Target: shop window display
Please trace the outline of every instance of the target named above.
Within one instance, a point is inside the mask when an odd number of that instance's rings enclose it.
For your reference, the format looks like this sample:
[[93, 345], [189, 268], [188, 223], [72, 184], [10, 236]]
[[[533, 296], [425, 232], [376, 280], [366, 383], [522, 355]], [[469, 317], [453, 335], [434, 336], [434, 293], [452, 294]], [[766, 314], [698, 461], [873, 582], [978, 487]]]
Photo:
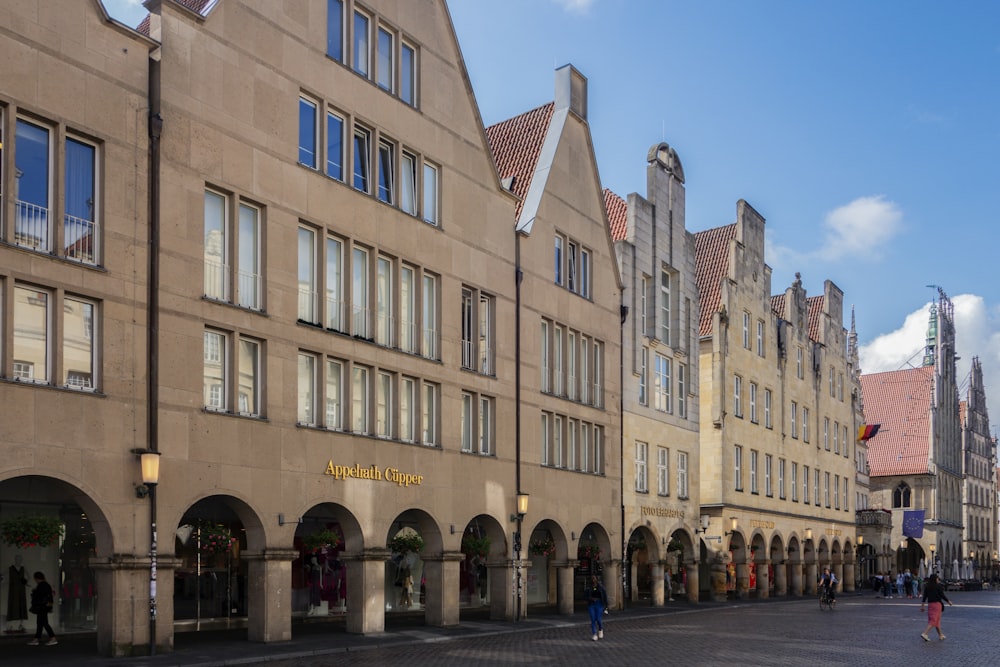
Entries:
[[293, 612], [298, 615], [325, 616], [344, 613], [346, 609], [347, 577], [346, 565], [339, 557], [344, 545], [342, 533], [339, 523], [331, 522], [318, 526], [306, 524], [299, 528], [295, 543], [300, 555], [293, 563]]
[[176, 554], [182, 563], [174, 572], [174, 621], [194, 620], [201, 628], [203, 622], [222, 621], [246, 616], [246, 594], [247, 568], [240, 555], [245, 545], [244, 531], [238, 520], [195, 518], [186, 516], [176, 531]]

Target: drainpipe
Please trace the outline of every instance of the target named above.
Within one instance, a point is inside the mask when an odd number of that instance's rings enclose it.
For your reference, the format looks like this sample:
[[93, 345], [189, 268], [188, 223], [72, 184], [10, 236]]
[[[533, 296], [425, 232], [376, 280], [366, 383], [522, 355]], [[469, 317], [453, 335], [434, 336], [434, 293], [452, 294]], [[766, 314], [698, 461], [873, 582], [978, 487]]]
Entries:
[[622, 592], [622, 600], [621, 609], [625, 609], [628, 596], [630, 562], [626, 561], [628, 550], [627, 544], [629, 537], [625, 532], [624, 477], [624, 377], [624, 326], [628, 316], [629, 308], [621, 302], [625, 291], [623, 289], [620, 298], [620, 332], [619, 351], [620, 355], [619, 366], [620, 371], [619, 394], [619, 424], [620, 436], [619, 451], [620, 457], [619, 480], [620, 485], [619, 497], [621, 501], [620, 508], [620, 520], [623, 551]]
[[[515, 476], [516, 498], [522, 493], [521, 484], [521, 306], [521, 286], [523, 279], [523, 274], [520, 261], [520, 243], [521, 235], [520, 231], [515, 231]], [[522, 517], [518, 512], [516, 529], [514, 540], [516, 580], [516, 595], [515, 622], [519, 622], [521, 616], [522, 598], [522, 574], [521, 555], [522, 541], [521, 537], [522, 523]], [[519, 508], [515, 507], [515, 513]]]

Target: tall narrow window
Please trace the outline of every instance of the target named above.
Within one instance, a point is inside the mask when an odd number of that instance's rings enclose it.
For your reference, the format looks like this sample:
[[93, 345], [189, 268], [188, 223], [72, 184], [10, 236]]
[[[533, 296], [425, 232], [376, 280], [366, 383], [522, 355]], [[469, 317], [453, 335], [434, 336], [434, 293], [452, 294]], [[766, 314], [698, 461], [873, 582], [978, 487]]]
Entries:
[[400, 97], [402, 101], [411, 106], [415, 106], [416, 97], [415, 93], [416, 89], [416, 53], [415, 48], [404, 42], [401, 48], [400, 77]]
[[639, 386], [638, 387], [638, 400], [641, 405], [648, 405], [647, 390], [648, 357], [649, 351], [644, 345], [640, 350]]
[[798, 428], [797, 424], [798, 414], [798, 409], [797, 402], [791, 400], [790, 409], [791, 438], [798, 439]]
[[378, 27], [377, 55], [377, 85], [384, 90], [393, 91], [394, 75], [394, 35], [382, 27]]
[[327, 360], [326, 367], [326, 385], [325, 408], [326, 428], [334, 430], [343, 430], [343, 401], [344, 393], [343, 364], [335, 360]]
[[473, 297], [472, 290], [468, 288], [463, 288], [462, 292], [461, 315], [461, 350], [462, 368], [469, 369], [474, 368], [475, 344], [473, 337], [474, 323], [475, 314], [473, 304]]
[[63, 303], [63, 385], [80, 389], [92, 389], [96, 387], [95, 371], [96, 367], [95, 346], [95, 303], [66, 296]]
[[345, 330], [345, 311], [344, 278], [343, 274], [344, 266], [343, 241], [329, 236], [326, 241], [326, 325], [329, 329], [341, 332]]
[[540, 341], [540, 349], [541, 354], [540, 363], [541, 370], [540, 387], [541, 391], [547, 393], [551, 391], [551, 385], [550, 380], [551, 376], [550, 359], [550, 342], [549, 337], [550, 325], [546, 320], [542, 320], [541, 324]]
[[638, 493], [648, 493], [647, 474], [647, 467], [648, 445], [647, 443], [637, 441], [635, 444], [635, 459], [634, 463], [635, 469], [635, 491]]
[[793, 502], [798, 502], [798, 490], [797, 481], [798, 465], [796, 462], [792, 462], [791, 467], [790, 476], [791, 498]]
[[344, 9], [342, 0], [328, 0], [327, 9], [327, 55], [332, 58], [340, 62], [344, 61]]
[[51, 157], [50, 130], [46, 128], [19, 118], [16, 122], [15, 135], [15, 232], [14, 242], [18, 245], [46, 252], [51, 250], [50, 200], [51, 196]]
[[315, 170], [318, 165], [317, 158], [318, 132], [318, 116], [317, 112], [318, 106], [316, 102], [300, 96], [299, 105], [299, 146], [298, 163]]
[[829, 418], [824, 418], [823, 429], [823, 446], [826, 451], [830, 451], [830, 441], [829, 436], [830, 422]]
[[316, 359], [314, 355], [299, 352], [298, 356], [297, 373], [298, 384], [297, 401], [297, 423], [305, 425], [316, 425], [316, 414], [315, 403], [317, 394], [316, 387]]
[[578, 292], [577, 279], [577, 265], [579, 250], [578, 244], [570, 240], [567, 249], [567, 263], [566, 272], [567, 288], [571, 291]]
[[834, 451], [835, 455], [840, 453], [840, 447], [838, 435], [839, 435], [840, 426], [838, 422], [834, 422], [833, 431]]
[[438, 332], [437, 328], [438, 312], [437, 289], [437, 277], [425, 273], [423, 277], [422, 312], [422, 327], [423, 331], [422, 342], [422, 354], [425, 358], [438, 359]]
[[549, 415], [543, 412], [541, 416], [540, 430], [541, 462], [542, 466], [550, 466], [552, 462], [551, 445], [551, 438], [549, 426]]
[[259, 416], [261, 412], [260, 387], [262, 386], [260, 374], [261, 370], [260, 342], [242, 336], [239, 341], [238, 378], [238, 409], [240, 414], [251, 416]]
[[677, 371], [677, 398], [678, 416], [685, 418], [687, 417], [687, 393], [686, 378], [687, 374], [686, 365], [682, 364], [678, 364]]
[[801, 379], [803, 378], [803, 353], [801, 348], [797, 348], [796, 353], [796, 373], [798, 378]]
[[743, 447], [740, 445], [734, 445], [734, 487], [738, 492], [743, 490], [742, 470], [743, 460]]
[[87, 264], [97, 264], [98, 228], [96, 221], [97, 199], [96, 181], [97, 175], [97, 151], [95, 146], [67, 137], [65, 145], [65, 201], [63, 246], [66, 258], [75, 259]]
[[758, 459], [759, 455], [756, 450], [751, 450], [750, 461], [750, 471], [751, 493], [754, 494], [759, 494], [758, 479]]
[[225, 197], [218, 193], [206, 190], [204, 201], [204, 292], [207, 297], [227, 301], [229, 293], [229, 280], [227, 225], [227, 202]]
[[591, 425], [587, 423], [581, 423], [580, 434], [580, 470], [584, 472], [590, 472], [592, 455], [591, 450]]
[[326, 172], [328, 176], [339, 181], [344, 181], [344, 140], [345, 122], [341, 116], [331, 112], [327, 114], [327, 133]]
[[829, 472], [824, 472], [824, 503], [825, 507], [830, 508], [831, 504], [830, 491], [830, 483], [831, 481]]
[[423, 218], [425, 222], [437, 226], [439, 213], [438, 208], [438, 169], [430, 164], [424, 163], [423, 172]]
[[751, 342], [750, 335], [750, 314], [744, 310], [743, 314], [742, 331], [742, 337], [743, 347], [746, 349], [750, 349]]
[[415, 406], [417, 405], [416, 386], [416, 381], [412, 378], [404, 377], [400, 379], [399, 400], [399, 439], [404, 442], [415, 442], [416, 438], [416, 433]]
[[758, 420], [757, 415], [757, 384], [751, 381], [750, 386], [749, 397], [750, 419], [752, 423], [757, 423]]
[[689, 498], [688, 456], [687, 452], [678, 452], [678, 463], [677, 467], [678, 479], [678, 496], [681, 500]]
[[260, 310], [262, 306], [262, 281], [260, 257], [260, 210], [242, 202], [239, 206], [238, 262], [237, 305], [254, 310]]
[[379, 143], [378, 156], [379, 161], [378, 168], [378, 199], [389, 204], [394, 204], [395, 201], [393, 180], [395, 171], [394, 146], [389, 142], [380, 139]]
[[820, 470], [814, 468], [813, 472], [814, 476], [813, 496], [814, 500], [814, 504], [817, 506], [821, 506], [820, 491]]
[[421, 406], [421, 439], [423, 444], [432, 446], [438, 444], [438, 420], [439, 408], [438, 404], [439, 390], [437, 385], [427, 382], [423, 383]]
[[571, 400], [576, 400], [577, 396], [577, 373], [578, 359], [577, 336], [575, 332], [569, 331], [567, 335], [567, 397]]
[[784, 500], [786, 497], [785, 475], [786, 471], [786, 461], [784, 458], [780, 458], [778, 468], [778, 490], [780, 499]]
[[554, 394], [558, 396], [563, 396], [564, 378], [564, 368], [563, 364], [564, 344], [564, 333], [562, 327], [556, 326], [554, 330]]
[[593, 447], [593, 474], [603, 475], [605, 468], [604, 463], [604, 459], [603, 428], [594, 424], [592, 433]]
[[807, 505], [810, 501], [809, 487], [810, 481], [810, 471], [809, 466], [803, 464], [802, 489], [802, 502]]
[[810, 425], [809, 409], [806, 407], [802, 407], [802, 436], [803, 442], [809, 443], [809, 423]]
[[400, 202], [400, 208], [405, 212], [411, 215], [416, 215], [417, 210], [416, 205], [416, 157], [412, 154], [403, 151], [401, 159]]
[[667, 345], [672, 345], [670, 336], [671, 332], [671, 274], [664, 269], [661, 273], [661, 305], [660, 340]]
[[354, 129], [354, 187], [358, 190], [365, 193], [370, 193], [370, 168], [371, 132], [367, 129], [359, 126]]
[[473, 449], [474, 415], [474, 398], [472, 394], [468, 392], [462, 392], [461, 417], [461, 423], [460, 427], [461, 437], [461, 451], [471, 453]]
[[764, 468], [765, 492], [766, 496], [773, 497], [772, 476], [772, 469], [773, 459], [771, 454], [765, 454]]
[[394, 344], [393, 332], [394, 328], [393, 317], [393, 279], [392, 262], [388, 257], [378, 256], [377, 263], [376, 303], [377, 312], [376, 317], [376, 342], [381, 345], [390, 346]]
[[369, 370], [362, 366], [353, 366], [352, 371], [352, 384], [351, 391], [352, 409], [351, 416], [353, 433], [369, 434], [369, 418], [368, 414], [369, 398]]
[[764, 403], [765, 425], [766, 428], [772, 428], [772, 393], [770, 389], [765, 389], [764, 394]]
[[564, 467], [563, 432], [563, 417], [559, 415], [555, 415], [553, 421], [553, 452], [554, 454], [553, 465], [558, 468]]
[[580, 285], [579, 294], [586, 298], [590, 298], [591, 290], [590, 291], [591, 273], [591, 252], [585, 249], [581, 249], [580, 258], [579, 285]]
[[672, 408], [671, 401], [671, 385], [672, 381], [671, 372], [672, 361], [659, 354], [655, 354], [654, 359], [655, 368], [654, 381], [654, 408], [660, 411], [667, 412], [671, 412]]
[[658, 495], [663, 496], [669, 495], [669, 449], [664, 447], [657, 447], [657, 491]]
[[49, 379], [50, 339], [50, 296], [48, 292], [26, 287], [17, 286], [15, 290], [13, 341], [14, 378], [41, 383], [47, 383]]
[[568, 457], [567, 468], [570, 470], [579, 470], [578, 436], [579, 428], [577, 420], [569, 418], [567, 426], [567, 443]]
[[485, 455], [493, 455], [495, 452], [494, 446], [493, 425], [493, 417], [494, 411], [492, 398], [479, 396], [478, 433], [479, 453]]
[[591, 346], [590, 338], [586, 336], [581, 336], [580, 347], [580, 377], [581, 395], [580, 400], [585, 404], [590, 404], [592, 392], [590, 384]]
[[758, 356], [763, 357], [765, 356], [764, 343], [764, 324], [763, 320], [758, 320], [756, 326], [756, 347]]
[[205, 407], [210, 410], [223, 411], [227, 409], [226, 365], [227, 361], [227, 339], [224, 333], [210, 330], [205, 330], [203, 342], [204, 352], [203, 383]]
[[375, 391], [376, 389], [376, 427], [375, 436], [382, 438], [388, 438], [392, 436], [392, 415], [393, 411], [392, 398], [393, 376], [389, 373], [381, 371], [377, 375]]
[[563, 281], [564, 244], [565, 242], [561, 236], [556, 235], [554, 241], [554, 280], [555, 284], [562, 285]]
[[742, 379], [739, 375], [734, 376], [733, 395], [733, 412], [736, 417], [741, 418], [743, 417], [742, 404]]
[[649, 280], [646, 276], [642, 276], [640, 283], [639, 294], [639, 313], [640, 335], [645, 336], [649, 336], [648, 323], [648, 284]]
[[478, 369], [480, 373], [490, 375], [494, 373], [495, 356], [494, 333], [494, 298], [490, 295], [480, 293], [479, 298], [478, 325]]
[[[599, 407], [604, 407], [603, 394], [603, 368], [602, 364], [603, 354], [603, 343], [595, 340], [593, 344], [594, 359], [593, 364], [593, 399], [590, 404]], [[596, 472], [603, 472], [603, 470]]]
[[413, 267], [402, 265], [400, 271], [400, 349], [405, 352], [412, 353], [417, 352], [417, 314], [416, 301], [417, 297], [416, 272]]
[[368, 17], [359, 12], [355, 12], [354, 19], [353, 48], [353, 64], [354, 70], [366, 78], [369, 76], [370, 42], [370, 21]]
[[352, 253], [352, 335], [362, 338], [370, 338], [369, 277], [369, 253], [365, 248], [354, 247]]
[[314, 323], [318, 322], [316, 302], [317, 298], [316, 287], [316, 258], [315, 231], [305, 227], [299, 227], [298, 232], [298, 319], [305, 322]]

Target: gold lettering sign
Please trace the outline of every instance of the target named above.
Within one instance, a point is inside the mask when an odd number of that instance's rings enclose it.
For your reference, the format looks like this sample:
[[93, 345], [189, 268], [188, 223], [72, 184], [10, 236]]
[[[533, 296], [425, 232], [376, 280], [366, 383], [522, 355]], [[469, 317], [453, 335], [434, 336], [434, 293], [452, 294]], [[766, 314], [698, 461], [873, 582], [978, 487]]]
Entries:
[[375, 481], [383, 481], [395, 484], [402, 487], [417, 486], [421, 485], [424, 478], [422, 475], [404, 472], [392, 467], [381, 469], [374, 465], [366, 467], [357, 464], [353, 466], [335, 465], [331, 459], [324, 472], [325, 475], [331, 476], [336, 480], [359, 479]]
[[774, 529], [775, 525], [773, 521], [759, 520], [751, 520], [750, 523], [752, 528]]
[[829, 536], [841, 536], [842, 534], [842, 530], [840, 529], [826, 529], [825, 534]]
[[685, 515], [684, 510], [651, 506], [640, 506], [640, 511], [642, 516], [651, 516], [671, 518], [678, 518], [683, 519]]

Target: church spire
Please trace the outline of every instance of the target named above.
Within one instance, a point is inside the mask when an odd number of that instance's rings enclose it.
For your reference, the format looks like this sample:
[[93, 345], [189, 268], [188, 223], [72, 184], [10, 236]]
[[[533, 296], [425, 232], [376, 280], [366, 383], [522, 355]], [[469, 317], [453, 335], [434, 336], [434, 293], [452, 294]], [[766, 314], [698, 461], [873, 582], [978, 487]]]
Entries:
[[937, 305], [933, 300], [930, 306], [930, 311], [926, 342], [925, 353], [923, 360], [923, 366], [935, 366], [935, 353], [937, 345], [938, 331], [938, 326]]

